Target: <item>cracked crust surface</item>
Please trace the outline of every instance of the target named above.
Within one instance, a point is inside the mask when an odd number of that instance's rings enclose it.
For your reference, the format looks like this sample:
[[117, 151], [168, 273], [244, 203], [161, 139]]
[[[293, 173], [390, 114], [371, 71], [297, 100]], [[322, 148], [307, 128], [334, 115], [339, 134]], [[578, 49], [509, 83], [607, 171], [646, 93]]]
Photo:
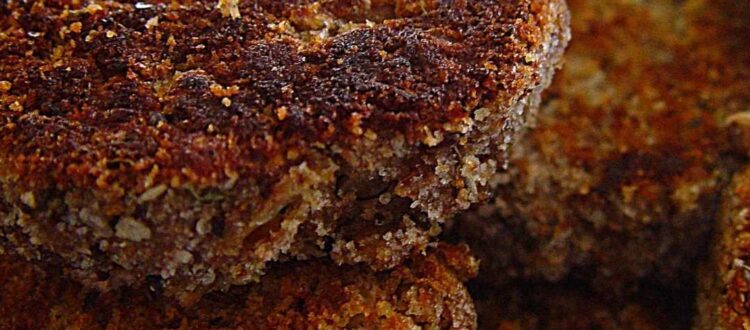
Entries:
[[462, 282], [476, 273], [476, 262], [470, 258], [465, 247], [442, 245], [428, 251], [427, 255], [413, 255], [403, 264], [389, 271], [375, 272], [364, 266], [338, 266], [325, 259], [271, 265], [261, 282], [243, 286], [232, 287], [225, 292], [212, 292], [200, 298], [190, 307], [182, 307], [160, 294], [160, 287], [151, 281], [146, 287], [121, 289], [104, 292], [83, 288], [77, 283], [65, 280], [51, 268], [42, 269], [16, 257], [7, 255], [0, 257], [0, 274], [4, 280], [0, 284], [0, 317], [4, 321], [0, 328], [23, 329], [256, 329], [347, 329], [357, 328], [378, 329], [476, 329], [476, 317], [472, 301]]
[[735, 113], [746, 110], [750, 103], [750, 55], [745, 46], [748, 40], [747, 5], [731, 1], [598, 1], [570, 0], [573, 38], [565, 57], [565, 66], [549, 89], [535, 126], [514, 148], [510, 173], [495, 177], [498, 198], [455, 221], [454, 236], [471, 244], [484, 264], [480, 277], [489, 282], [506, 282], [513, 278], [539, 278], [556, 281], [570, 274], [595, 281], [604, 292], [628, 291], [642, 278], [679, 286], [693, 281], [693, 268], [702, 257], [729, 165], [720, 158], [732, 145], [725, 122]]
[[463, 1], [243, 1], [236, 7], [200, 1], [52, 1], [5, 2], [0, 8], [0, 227], [5, 249], [34, 260], [65, 265], [66, 272], [90, 286], [106, 289], [143, 281], [149, 276], [159, 276], [171, 293], [255, 281], [267, 261], [291, 258], [303, 259], [329, 253], [338, 263], [367, 263], [375, 269], [391, 268], [414, 250], [423, 249], [444, 219], [484, 197], [487, 178], [506, 160], [489, 156], [504, 153], [523, 123], [524, 111], [532, 111], [567, 42], [567, 9], [563, 0]]

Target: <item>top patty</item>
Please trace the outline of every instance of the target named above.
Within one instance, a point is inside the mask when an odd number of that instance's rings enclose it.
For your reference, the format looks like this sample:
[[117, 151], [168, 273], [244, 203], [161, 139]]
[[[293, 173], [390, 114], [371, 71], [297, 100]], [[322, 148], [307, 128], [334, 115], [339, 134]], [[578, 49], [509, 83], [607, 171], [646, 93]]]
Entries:
[[498, 163], [490, 154], [504, 151], [523, 120], [524, 109], [533, 109], [568, 39], [566, 7], [563, 0], [465, 1], [268, 1], [240, 2], [238, 10], [222, 0], [219, 10], [213, 2], [89, 2], [83, 1], [7, 2], [0, 10], [0, 178], [3, 245], [30, 258], [66, 264], [68, 271], [88, 284], [104, 287], [139, 281], [156, 274], [176, 288], [243, 283], [258, 276], [265, 262], [286, 255], [306, 257], [330, 251], [338, 262], [368, 262], [376, 268], [390, 267], [437, 232], [437, 222], [483, 198], [483, 187]]

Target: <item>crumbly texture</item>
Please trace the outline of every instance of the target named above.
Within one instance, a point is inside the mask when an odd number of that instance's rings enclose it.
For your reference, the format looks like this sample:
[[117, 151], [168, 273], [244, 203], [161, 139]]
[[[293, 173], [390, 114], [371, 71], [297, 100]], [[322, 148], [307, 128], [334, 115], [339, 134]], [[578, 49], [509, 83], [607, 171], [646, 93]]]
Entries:
[[573, 40], [565, 56], [565, 67], [554, 79], [533, 129], [514, 146], [510, 173], [495, 176], [497, 199], [457, 219], [452, 227], [452, 238], [470, 243], [483, 263], [482, 279], [489, 283], [504, 283], [516, 277], [557, 281], [569, 275], [595, 283], [600, 291], [621, 295], [638, 288], [636, 282], [654, 280], [666, 285], [683, 286], [692, 282], [694, 267], [704, 256], [719, 197], [733, 162], [721, 159], [731, 148], [731, 117], [750, 108], [750, 53], [746, 46], [750, 38], [749, 6], [741, 1], [603, 1], [573, 0], [568, 2], [571, 8]]
[[717, 221], [710, 262], [701, 267], [698, 277], [699, 289], [698, 293], [697, 308], [698, 313], [694, 325], [695, 329], [744, 329], [750, 325], [750, 303], [747, 298], [750, 293], [750, 168], [746, 168], [734, 176], [732, 184], [724, 191], [721, 215]]
[[268, 261], [329, 255], [338, 263], [366, 263], [374, 269], [390, 269], [415, 250], [423, 250], [447, 217], [485, 198], [487, 181], [505, 162], [504, 154], [524, 122], [524, 113], [535, 110], [540, 93], [551, 76], [568, 39], [568, 12], [563, 0], [461, 1], [308, 1], [136, 1], [42, 1], [5, 1], [0, 7], [0, 239], [6, 251], [48, 264], [63, 264], [65, 272], [89, 286], [105, 290], [158, 277], [168, 292], [181, 293], [255, 281]]
[[546, 284], [514, 283], [514, 285], [496, 289], [483, 287], [474, 295], [479, 317], [479, 329], [496, 330], [573, 330], [588, 329], [611, 330], [668, 330], [689, 329], [689, 318], [675, 314], [672, 310], [665, 309], [658, 292], [651, 292], [651, 297], [643, 295], [636, 299], [630, 299], [619, 302], [608, 301], [608, 297], [596, 294], [587, 288], [570, 284]]
[[51, 268], [44, 270], [14, 256], [0, 256], [0, 274], [4, 280], [0, 284], [0, 316], [2, 329], [362, 329], [476, 329], [476, 316], [472, 301], [462, 282], [476, 273], [476, 261], [469, 256], [465, 247], [443, 245], [428, 251], [427, 255], [416, 255], [390, 271], [374, 272], [365, 266], [338, 266], [327, 260], [320, 260], [274, 264], [260, 283], [229, 288], [226, 292], [211, 292], [188, 308], [182, 307], [162, 295], [159, 287], [153, 282], [143, 288], [126, 288], [105, 292], [82, 288], [79, 284], [64, 279]]

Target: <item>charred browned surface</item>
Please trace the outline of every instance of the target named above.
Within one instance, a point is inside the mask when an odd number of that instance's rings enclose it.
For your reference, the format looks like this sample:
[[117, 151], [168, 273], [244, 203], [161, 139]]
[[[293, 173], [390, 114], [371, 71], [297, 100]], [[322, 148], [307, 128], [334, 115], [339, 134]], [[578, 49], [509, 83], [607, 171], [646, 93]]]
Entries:
[[736, 114], [750, 107], [750, 53], [746, 46], [750, 35], [749, 6], [737, 1], [601, 1], [570, 0], [573, 40], [565, 56], [565, 64], [546, 96], [535, 127], [515, 146], [510, 173], [496, 176], [498, 198], [455, 221], [454, 236], [472, 244], [483, 263], [482, 280], [486, 283], [502, 283], [514, 278], [558, 280], [568, 275], [593, 281], [602, 292], [624, 293], [634, 287], [630, 285], [642, 279], [656, 280], [670, 286], [682, 286], [693, 281], [693, 267], [702, 258], [730, 162], [722, 161], [722, 154], [730, 151], [729, 124], [743, 122]]
[[230, 288], [227, 292], [210, 292], [186, 309], [163, 296], [157, 279], [140, 288], [127, 288], [103, 292], [82, 288], [79, 284], [65, 280], [51, 268], [41, 269], [15, 257], [4, 255], [0, 261], [1, 288], [0, 305], [1, 329], [288, 329], [345, 329], [357, 328], [380, 329], [412, 329], [418, 327], [437, 329], [471, 329], [477, 327], [473, 303], [461, 281], [476, 274], [476, 262], [468, 256], [465, 246], [441, 246], [423, 255], [409, 257], [407, 262], [389, 271], [375, 272], [364, 266], [339, 266], [325, 260], [272, 264], [260, 283]]
[[101, 290], [160, 276], [170, 292], [243, 283], [256, 279], [267, 261], [329, 254], [339, 263], [367, 263], [375, 269], [391, 268], [415, 250], [424, 249], [445, 218], [485, 198], [487, 180], [505, 159], [490, 156], [504, 153], [523, 123], [524, 112], [533, 111], [567, 41], [567, 8], [562, 0], [466, 1], [241, 1], [237, 9], [230, 1], [209, 2], [191, 1], [5, 1], [0, 9], [0, 167], [2, 242], [7, 251], [45, 262], [64, 264], [66, 273]]

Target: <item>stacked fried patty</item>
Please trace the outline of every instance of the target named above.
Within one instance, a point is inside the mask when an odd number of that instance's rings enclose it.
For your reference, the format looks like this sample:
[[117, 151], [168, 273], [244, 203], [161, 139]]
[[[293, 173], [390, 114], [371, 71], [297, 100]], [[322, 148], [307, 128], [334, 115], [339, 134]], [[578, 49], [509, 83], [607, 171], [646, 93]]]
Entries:
[[484, 283], [504, 284], [513, 278], [559, 280], [568, 275], [597, 283], [598, 290], [612, 294], [627, 293], [642, 279], [680, 287], [693, 281], [693, 267], [703, 257], [722, 188], [733, 163], [721, 157], [731, 146], [726, 122], [743, 119], [733, 115], [750, 107], [750, 53], [746, 46], [750, 38], [749, 6], [742, 1], [601, 1], [570, 0], [573, 36], [564, 68], [556, 77], [533, 129], [514, 146], [510, 173], [495, 176], [497, 198], [454, 221], [453, 238], [469, 242], [482, 261], [480, 277]]
[[267, 262], [330, 256], [338, 264], [364, 263], [376, 271], [393, 267], [415, 251], [423, 250], [447, 217], [485, 198], [488, 178], [505, 164], [505, 154], [551, 76], [568, 39], [566, 6], [563, 0], [461, 1], [269, 1], [142, 1], [5, 1], [0, 7], [0, 240], [5, 251], [48, 265], [61, 265], [67, 273], [88, 286], [104, 290], [156, 280], [168, 292], [190, 297], [188, 292], [256, 281]]
[[475, 275], [477, 263], [467, 255], [466, 247], [442, 245], [428, 251], [426, 255], [413, 255], [406, 262], [388, 271], [374, 272], [365, 265], [339, 266], [324, 260], [272, 264], [260, 283], [233, 287], [225, 292], [214, 292], [201, 297], [190, 307], [183, 307], [159, 293], [160, 288], [154, 283], [135, 288], [123, 288], [104, 292], [83, 288], [79, 284], [64, 279], [51, 268], [41, 269], [19, 258], [7, 255], [0, 257], [0, 292], [0, 329], [13, 329], [339, 329], [365, 328], [372, 329], [471, 329], [476, 327], [476, 317], [472, 300], [462, 283], [465, 277]]

